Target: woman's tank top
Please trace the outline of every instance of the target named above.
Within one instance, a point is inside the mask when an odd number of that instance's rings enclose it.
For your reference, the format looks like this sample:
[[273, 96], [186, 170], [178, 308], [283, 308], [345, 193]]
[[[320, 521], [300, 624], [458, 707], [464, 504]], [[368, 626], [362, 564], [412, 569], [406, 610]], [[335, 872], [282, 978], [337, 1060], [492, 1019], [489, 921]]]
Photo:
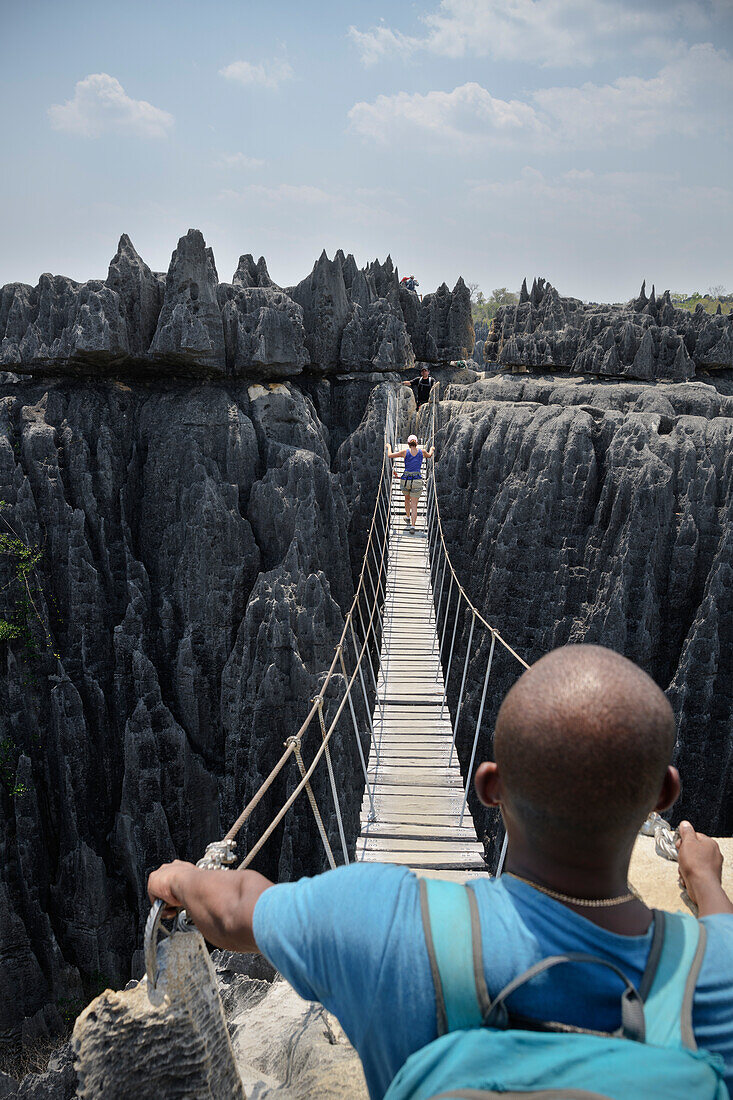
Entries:
[[408, 446], [404, 462], [405, 473], [410, 474], [414, 474], [419, 476], [423, 459], [423, 454], [421, 448], [417, 448], [417, 452], [413, 457]]

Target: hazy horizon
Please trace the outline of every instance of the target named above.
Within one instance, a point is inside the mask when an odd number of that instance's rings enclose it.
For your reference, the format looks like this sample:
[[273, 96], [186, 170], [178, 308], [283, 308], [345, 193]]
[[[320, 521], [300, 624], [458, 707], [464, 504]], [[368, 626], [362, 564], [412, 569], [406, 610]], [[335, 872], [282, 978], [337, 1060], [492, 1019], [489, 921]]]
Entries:
[[726, 0], [641, 0], [446, 0], [393, 6], [328, 0], [312, 10], [289, 0], [268, 7], [226, 0], [202, 8], [187, 0], [91, 9], [75, 0], [61, 6], [42, 0], [14, 6], [4, 0], [3, 14], [6, 159], [0, 185], [3, 216], [0, 282], [36, 282], [44, 270], [83, 280], [104, 277], [123, 231], [153, 270], [165, 271], [178, 239], [191, 227], [200, 228], [215, 254], [220, 280], [229, 281], [241, 254], [264, 255], [274, 281], [286, 287], [305, 277], [322, 250], [352, 252], [360, 265], [390, 255], [402, 274], [415, 273], [424, 293], [461, 275], [486, 293], [542, 275], [564, 294], [595, 301], [625, 301], [635, 296], [643, 279], [660, 291], [703, 291], [719, 283], [733, 291], [731, 153], [733, 5]]

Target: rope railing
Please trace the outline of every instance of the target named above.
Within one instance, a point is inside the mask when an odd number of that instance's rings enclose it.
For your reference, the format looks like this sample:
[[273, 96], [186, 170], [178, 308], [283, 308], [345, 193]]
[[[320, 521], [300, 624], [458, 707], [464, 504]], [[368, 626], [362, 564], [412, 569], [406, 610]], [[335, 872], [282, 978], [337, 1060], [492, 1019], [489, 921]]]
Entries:
[[[347, 702], [353, 726], [372, 819], [374, 815], [373, 789], [370, 784], [352, 692], [358, 678], [369, 729], [371, 749], [378, 759], [364, 670], [365, 655], [376, 697], [376, 677], [369, 647], [371, 642], [378, 644], [377, 625], [381, 628], [381, 618], [378, 605], [384, 585], [391, 506], [391, 468], [385, 446], [366, 546], [354, 598], [345, 618], [343, 628], [330, 666], [304, 720], [296, 734], [288, 739], [284, 753], [226, 835], [226, 840], [234, 840], [264, 794], [282, 771], [292, 754], [299, 754], [302, 741], [315, 717], [320, 724], [321, 742], [309, 767], [302, 772], [300, 781], [265, 831], [240, 864], [242, 868], [248, 866], [272, 834], [302, 791], [308, 790], [310, 779], [322, 756], [326, 756], [330, 784], [345, 864], [349, 862], [338, 793], [329, 752], [329, 744]], [[346, 686], [335, 714], [326, 728], [323, 710], [328, 688], [339, 674]], [[398, 395], [392, 391], [388, 396], [384, 432], [384, 443], [392, 448], [396, 438]], [[349, 675], [345, 657], [350, 643], [354, 647], [354, 671]], [[330, 846], [325, 841], [324, 848], [330, 863], [333, 857]], [[364, 639], [359, 646], [358, 627]], [[372, 564], [376, 575], [376, 585], [372, 573]], [[325, 833], [318, 828], [323, 841]]]
[[[432, 475], [426, 478], [427, 497], [426, 501], [428, 558], [433, 588], [439, 594], [435, 603], [435, 641], [438, 645], [439, 664], [444, 670], [444, 689], [441, 707], [441, 719], [446, 705], [460, 617], [470, 615], [470, 624], [453, 725], [453, 733], [449, 764], [453, 759], [463, 707], [468, 670], [471, 659], [480, 647], [480, 641], [474, 646], [474, 636], [477, 630], [491, 639], [477, 718], [460, 814], [459, 825], [463, 824], [495, 651], [498, 642], [524, 670], [530, 666], [503, 637], [496, 627], [489, 623], [468, 595], [455, 570], [447, 548], [438, 499], [434, 468]], [[433, 385], [427, 416], [429, 448], [435, 445], [438, 385]], [[496, 873], [501, 874], [506, 850], [506, 834]], [[446, 634], [451, 613], [454, 621], [446, 647]], [[443, 605], [443, 594], [446, 588], [446, 572], [448, 576], [447, 597]]]
[[[363, 666], [366, 655], [375, 697], [378, 701], [377, 682], [370, 650], [371, 643], [378, 650], [383, 625], [379, 605], [386, 590], [387, 550], [390, 528], [392, 465], [387, 456], [396, 443], [398, 404], [398, 390], [388, 392], [385, 416], [383, 457], [364, 555], [354, 597], [346, 616], [334, 656], [307, 714], [298, 731], [285, 740], [284, 751], [222, 840], [211, 842], [197, 866], [214, 869], [229, 867], [236, 863], [236, 837], [290, 761], [294, 756], [301, 779], [259, 838], [249, 849], [239, 865], [241, 869], [248, 867], [282, 821], [302, 791], [306, 791], [329, 866], [336, 866], [333, 852], [310, 781], [321, 759], [325, 758], [344, 864], [350, 863], [338, 791], [329, 744], [348, 702], [370, 807], [369, 819], [375, 819], [374, 794], [370, 783], [352, 691], [358, 677], [368, 722], [371, 749], [378, 758]], [[164, 902], [158, 898], [151, 909], [145, 926], [144, 949], [148, 985], [155, 989], [157, 968], [156, 948]], [[305, 766], [301, 751], [302, 742], [315, 718], [320, 732], [320, 743], [309, 766]], [[343, 695], [332, 719], [327, 726], [324, 714], [327, 692], [333, 683], [337, 687], [343, 682]], [[182, 909], [177, 918], [177, 928], [184, 930], [193, 927]], [[349, 641], [354, 650], [354, 668], [350, 675], [346, 663]], [[359, 627], [364, 641], [357, 641]]]

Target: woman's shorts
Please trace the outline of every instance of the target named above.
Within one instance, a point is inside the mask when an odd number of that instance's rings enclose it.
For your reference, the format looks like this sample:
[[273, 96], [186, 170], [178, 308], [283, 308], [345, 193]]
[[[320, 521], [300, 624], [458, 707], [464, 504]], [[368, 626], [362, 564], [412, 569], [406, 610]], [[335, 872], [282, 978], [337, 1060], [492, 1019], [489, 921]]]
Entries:
[[423, 490], [423, 481], [420, 479], [407, 478], [403, 476], [400, 480], [401, 488], [406, 497], [419, 498]]

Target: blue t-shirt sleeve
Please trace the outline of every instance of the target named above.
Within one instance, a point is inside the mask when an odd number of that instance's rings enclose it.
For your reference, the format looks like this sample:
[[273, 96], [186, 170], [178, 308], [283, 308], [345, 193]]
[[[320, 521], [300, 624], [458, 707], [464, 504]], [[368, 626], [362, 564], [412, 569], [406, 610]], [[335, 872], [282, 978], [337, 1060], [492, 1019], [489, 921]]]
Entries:
[[693, 1013], [693, 1026], [698, 1047], [721, 1055], [724, 1059], [726, 1083], [730, 1091], [733, 1087], [733, 914], [716, 914], [700, 919], [707, 932], [707, 943], [702, 966], [695, 990]]
[[401, 884], [410, 873], [407, 868], [373, 863], [357, 863], [292, 883], [278, 884], [265, 891], [257, 901], [253, 923], [255, 939], [260, 950], [303, 998], [318, 1001], [337, 1016], [353, 1044], [358, 1047], [364, 1030], [369, 1021], [387, 944], [397, 909]]

